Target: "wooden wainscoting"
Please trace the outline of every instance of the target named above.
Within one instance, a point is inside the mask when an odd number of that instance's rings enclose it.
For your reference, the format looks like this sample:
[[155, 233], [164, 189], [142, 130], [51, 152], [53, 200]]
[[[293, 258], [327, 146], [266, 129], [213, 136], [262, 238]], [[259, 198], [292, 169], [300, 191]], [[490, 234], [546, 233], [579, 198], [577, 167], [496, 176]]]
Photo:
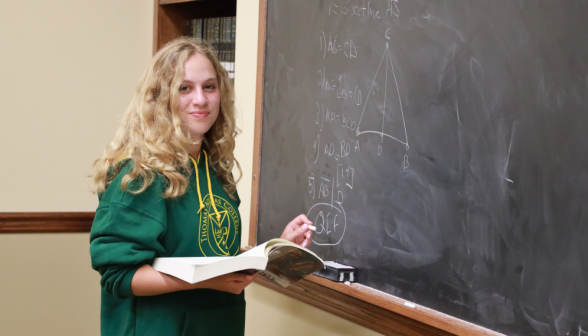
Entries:
[[95, 212], [0, 212], [0, 234], [11, 233], [76, 233], [89, 232], [95, 215]]

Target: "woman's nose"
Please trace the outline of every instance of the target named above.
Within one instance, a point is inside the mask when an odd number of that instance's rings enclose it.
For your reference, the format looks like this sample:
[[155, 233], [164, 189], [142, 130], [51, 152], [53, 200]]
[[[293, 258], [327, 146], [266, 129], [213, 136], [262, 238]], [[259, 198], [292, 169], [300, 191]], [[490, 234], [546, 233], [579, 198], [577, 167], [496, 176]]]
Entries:
[[204, 105], [206, 102], [206, 98], [202, 89], [200, 88], [198, 88], [193, 91], [192, 99], [192, 103], [195, 105]]

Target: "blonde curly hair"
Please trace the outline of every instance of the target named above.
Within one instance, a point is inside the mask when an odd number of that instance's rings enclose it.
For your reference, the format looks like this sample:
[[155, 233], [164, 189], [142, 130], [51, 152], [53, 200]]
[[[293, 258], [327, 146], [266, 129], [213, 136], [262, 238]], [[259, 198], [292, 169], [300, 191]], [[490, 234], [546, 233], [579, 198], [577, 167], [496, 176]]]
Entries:
[[[127, 191], [130, 182], [140, 178], [143, 184], [139, 190], [129, 191], [137, 194], [145, 190], [154, 180], [157, 174], [164, 176], [167, 183], [163, 194], [164, 198], [181, 196], [185, 193], [191, 171], [189, 167], [190, 158], [187, 150], [193, 143], [190, 139], [188, 128], [185, 124], [178, 106], [180, 88], [185, 74], [184, 65], [189, 58], [196, 53], [206, 56], [214, 67], [220, 87], [221, 102], [218, 118], [204, 137], [203, 141], [209, 155], [209, 163], [223, 183], [223, 188], [231, 198], [235, 198], [236, 185], [242, 174], [240, 166], [233, 154], [236, 135], [240, 132], [235, 124], [234, 91], [227, 73], [217, 58], [214, 49], [209, 45], [188, 37], [181, 37], [170, 42], [158, 51], [143, 74], [130, 104], [124, 113], [122, 122], [111, 144], [107, 146], [102, 157], [95, 161], [92, 168], [93, 192], [103, 193], [122, 168], [116, 163], [125, 158], [131, 158], [134, 164], [132, 171], [122, 178], [121, 189]], [[239, 179], [235, 180], [231, 172], [236, 164], [240, 174]]]

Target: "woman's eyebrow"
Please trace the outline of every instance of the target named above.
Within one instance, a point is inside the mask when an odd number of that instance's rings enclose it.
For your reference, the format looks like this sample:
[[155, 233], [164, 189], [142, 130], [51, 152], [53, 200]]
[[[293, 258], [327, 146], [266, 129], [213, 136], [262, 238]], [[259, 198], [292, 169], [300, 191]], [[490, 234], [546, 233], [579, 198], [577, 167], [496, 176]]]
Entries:
[[[218, 81], [218, 78], [216, 77], [211, 77], [207, 79], [202, 82], [214, 81]], [[184, 79], [183, 82], [184, 83], [188, 82], [189, 83], [195, 83], [189, 79]]]

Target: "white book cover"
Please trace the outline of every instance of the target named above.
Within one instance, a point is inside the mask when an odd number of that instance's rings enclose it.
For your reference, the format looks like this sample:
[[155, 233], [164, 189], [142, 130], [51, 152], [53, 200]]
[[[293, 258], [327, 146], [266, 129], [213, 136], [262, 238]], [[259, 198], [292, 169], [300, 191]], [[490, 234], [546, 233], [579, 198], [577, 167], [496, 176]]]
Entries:
[[284, 287], [325, 266], [323, 261], [311, 251], [294, 243], [281, 239], [273, 239], [234, 257], [189, 257], [155, 258], [152, 266], [155, 270], [178, 278], [189, 283], [195, 283], [225, 274], [247, 270], [258, 270]]
[[168, 274], [190, 283], [194, 283], [202, 281], [228, 273], [251, 269], [265, 270], [268, 260], [264, 250], [267, 242], [234, 257], [197, 257], [163, 258], [156, 258], [152, 266], [156, 270], [163, 273]]

